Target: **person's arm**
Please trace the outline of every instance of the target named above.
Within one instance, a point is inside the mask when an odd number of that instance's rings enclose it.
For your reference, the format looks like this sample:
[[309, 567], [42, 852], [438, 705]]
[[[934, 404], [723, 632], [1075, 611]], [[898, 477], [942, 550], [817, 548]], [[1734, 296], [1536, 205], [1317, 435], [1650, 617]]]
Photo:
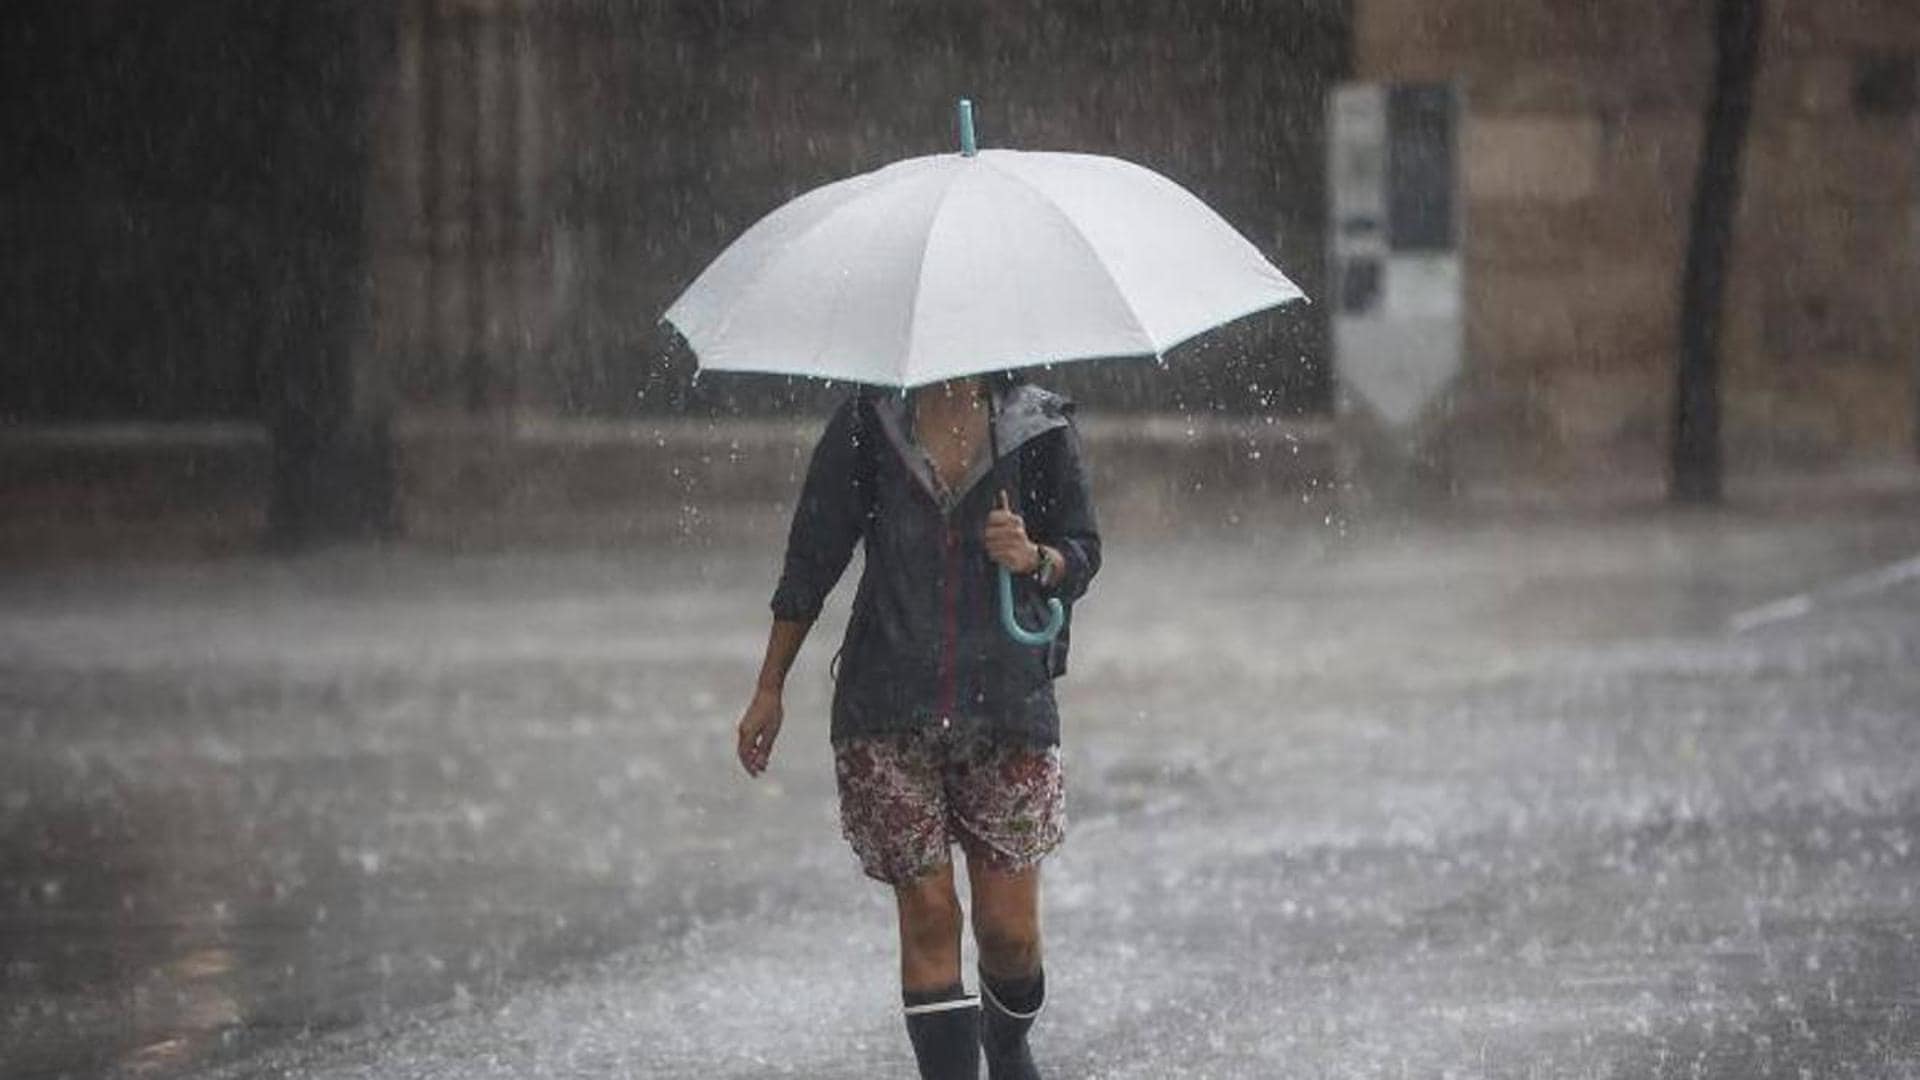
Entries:
[[860, 427], [856, 413], [858, 399], [851, 399], [834, 413], [813, 452], [791, 522], [780, 579], [770, 602], [774, 619], [810, 623], [818, 616], [826, 600], [844, 572], [863, 533], [868, 510], [872, 502], [870, 469], [861, 469]]
[[1083, 596], [1100, 568], [1102, 548], [1089, 485], [1080, 452], [1078, 432], [1071, 424], [1035, 440], [1034, 468], [1028, 474], [1027, 523], [1035, 540], [1052, 550], [1056, 566], [1042, 586], [1050, 593], [1070, 602]]
[[860, 538], [871, 495], [859, 465], [857, 400], [850, 400], [835, 413], [814, 450], [790, 528], [780, 580], [771, 599], [773, 625], [753, 695], [739, 723], [737, 733], [737, 753], [749, 776], [757, 776], [767, 767], [783, 718], [782, 698], [786, 678], [826, 598], [841, 577]]
[[786, 677], [812, 626], [812, 620], [803, 621], [776, 619], [772, 625], [763, 661], [752, 698], [738, 726], [737, 755], [749, 775], [757, 777], [767, 766], [783, 720], [783, 696]]

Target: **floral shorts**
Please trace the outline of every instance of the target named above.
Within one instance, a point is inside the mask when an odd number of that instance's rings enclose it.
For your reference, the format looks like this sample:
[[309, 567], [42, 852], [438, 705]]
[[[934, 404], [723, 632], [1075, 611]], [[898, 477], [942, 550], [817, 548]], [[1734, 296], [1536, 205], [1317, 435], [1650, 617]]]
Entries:
[[1065, 825], [1064, 787], [1058, 747], [1038, 747], [998, 741], [984, 734], [934, 729], [912, 734], [857, 737], [834, 746], [842, 829], [868, 876], [889, 884], [905, 884], [949, 862], [950, 844], [957, 841], [973, 857], [1000, 871], [1015, 872], [1034, 864], [1063, 840]]

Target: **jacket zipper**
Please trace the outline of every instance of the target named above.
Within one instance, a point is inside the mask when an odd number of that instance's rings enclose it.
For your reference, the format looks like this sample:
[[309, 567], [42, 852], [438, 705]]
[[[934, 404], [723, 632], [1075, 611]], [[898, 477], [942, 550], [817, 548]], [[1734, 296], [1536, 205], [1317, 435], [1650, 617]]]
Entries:
[[944, 540], [944, 560], [945, 576], [943, 602], [944, 626], [941, 679], [942, 701], [940, 720], [943, 727], [950, 727], [957, 702], [958, 600], [959, 587], [957, 530], [950, 522], [946, 526]]

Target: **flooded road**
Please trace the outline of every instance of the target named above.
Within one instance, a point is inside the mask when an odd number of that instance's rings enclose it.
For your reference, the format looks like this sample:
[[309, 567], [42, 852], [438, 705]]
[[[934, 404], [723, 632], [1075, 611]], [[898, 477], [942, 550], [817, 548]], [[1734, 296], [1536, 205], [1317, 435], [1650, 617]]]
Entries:
[[[1072, 674], [1063, 682], [1070, 838], [1046, 871], [1050, 1006], [1034, 1040], [1050, 1077], [1915, 1076], [1920, 1065], [1920, 579], [1887, 571], [1920, 553], [1920, 506], [1898, 501], [1843, 511], [1627, 515], [1495, 524], [1242, 522], [1183, 535], [1110, 532], [1108, 567], [1077, 614]], [[406, 551], [15, 572], [0, 582], [0, 1062], [10, 1076], [709, 1077], [911, 1075], [897, 1010], [890, 897], [860, 876], [838, 835], [825, 726], [826, 667], [852, 588], [845, 581], [791, 679], [786, 728], [770, 775], [749, 783], [732, 757], [731, 731], [758, 665], [777, 550], [744, 536], [631, 554], [442, 556]]]

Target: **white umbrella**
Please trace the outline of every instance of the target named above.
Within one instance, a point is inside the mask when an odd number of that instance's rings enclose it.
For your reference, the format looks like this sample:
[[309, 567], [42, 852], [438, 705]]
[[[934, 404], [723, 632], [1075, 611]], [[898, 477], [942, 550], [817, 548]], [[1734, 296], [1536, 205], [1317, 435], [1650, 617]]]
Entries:
[[[961, 153], [914, 158], [815, 189], [774, 210], [723, 251], [664, 314], [694, 348], [701, 369], [811, 376], [906, 388], [989, 371], [1091, 358], [1161, 354], [1184, 340], [1246, 314], [1303, 298], [1303, 293], [1218, 215], [1176, 183], [1148, 169], [1114, 158], [1072, 153], [975, 151], [970, 101], [960, 101]], [[1051, 641], [1064, 623], [1061, 603], [1051, 599], [1048, 625], [1035, 632], [1015, 620], [1010, 575], [1000, 569], [1000, 614], [1007, 634], [1029, 645]]]
[[1110, 157], [1056, 152], [972, 151], [970, 109], [961, 103], [963, 152], [910, 159], [809, 191], [767, 215], [724, 250], [664, 315], [693, 347], [701, 369], [825, 377], [882, 386], [912, 387], [970, 374], [1088, 358], [1158, 355], [1190, 337], [1249, 313], [1302, 298], [1302, 292], [1218, 215], [1184, 188], [1149, 169]]

